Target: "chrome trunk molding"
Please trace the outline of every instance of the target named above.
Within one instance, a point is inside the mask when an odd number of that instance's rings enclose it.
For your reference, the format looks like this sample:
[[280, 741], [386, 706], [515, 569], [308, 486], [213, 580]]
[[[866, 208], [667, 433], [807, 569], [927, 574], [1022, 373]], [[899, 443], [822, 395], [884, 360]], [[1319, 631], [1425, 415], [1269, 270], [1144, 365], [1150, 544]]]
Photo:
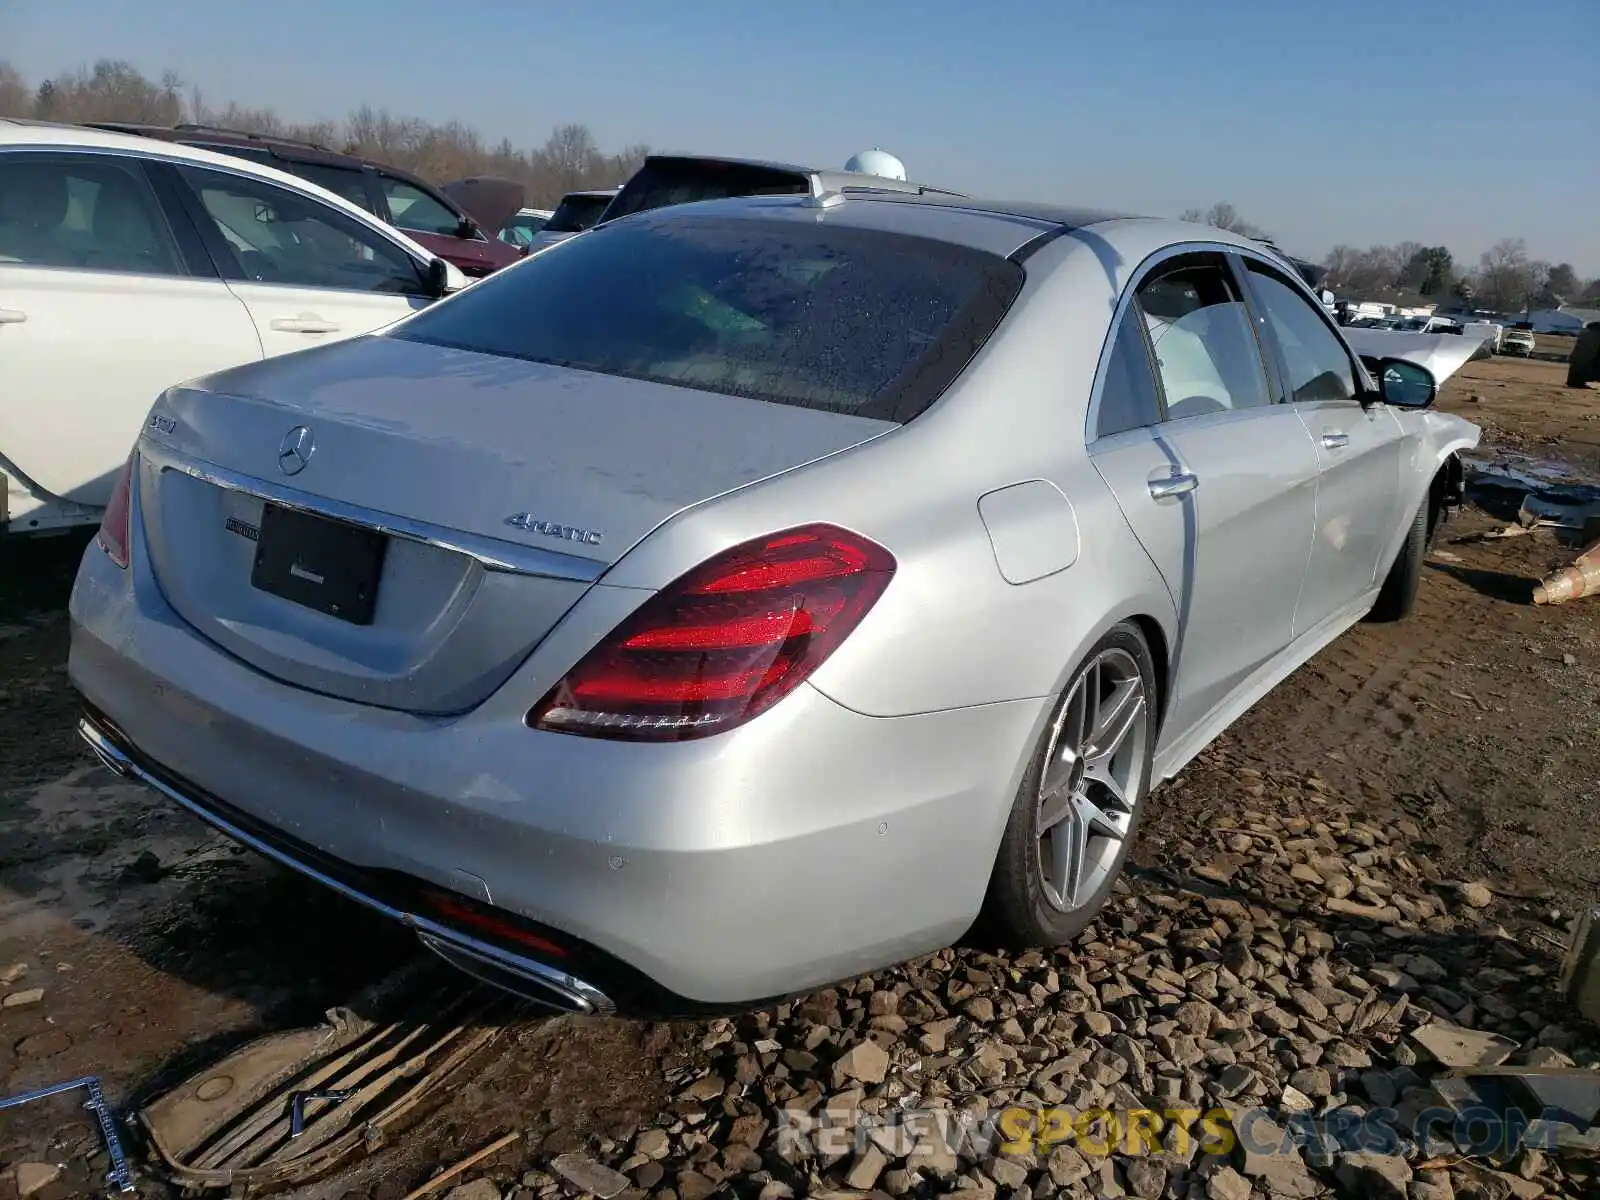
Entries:
[[608, 568], [608, 564], [575, 555], [451, 529], [318, 496], [235, 472], [181, 453], [147, 436], [137, 446], [141, 457], [159, 471], [177, 471], [224, 490], [246, 494], [285, 508], [326, 516], [380, 533], [464, 555], [491, 571], [594, 583]]

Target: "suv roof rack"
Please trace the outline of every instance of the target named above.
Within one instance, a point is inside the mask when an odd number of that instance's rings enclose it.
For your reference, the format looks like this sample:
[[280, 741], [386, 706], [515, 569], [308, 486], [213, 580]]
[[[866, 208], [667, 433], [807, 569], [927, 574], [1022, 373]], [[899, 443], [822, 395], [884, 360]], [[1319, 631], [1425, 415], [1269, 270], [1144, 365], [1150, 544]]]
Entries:
[[185, 122], [172, 126], [176, 130], [191, 133], [207, 134], [243, 138], [256, 142], [273, 143], [310, 149], [331, 154], [341, 154], [345, 153], [320, 143], [278, 134], [266, 134], [201, 123]]

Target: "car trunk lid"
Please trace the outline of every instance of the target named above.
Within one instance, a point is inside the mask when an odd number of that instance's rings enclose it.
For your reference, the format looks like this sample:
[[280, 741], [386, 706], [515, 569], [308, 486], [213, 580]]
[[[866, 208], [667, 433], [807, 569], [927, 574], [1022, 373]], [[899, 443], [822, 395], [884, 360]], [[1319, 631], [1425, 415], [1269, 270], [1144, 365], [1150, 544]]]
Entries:
[[142, 519], [156, 577], [175, 609], [195, 628], [268, 675], [326, 694], [406, 711], [447, 714], [473, 707], [499, 686], [607, 566], [674, 512], [846, 448], [894, 427], [889, 423], [377, 336], [255, 364], [168, 393], [151, 416], [140, 480]]

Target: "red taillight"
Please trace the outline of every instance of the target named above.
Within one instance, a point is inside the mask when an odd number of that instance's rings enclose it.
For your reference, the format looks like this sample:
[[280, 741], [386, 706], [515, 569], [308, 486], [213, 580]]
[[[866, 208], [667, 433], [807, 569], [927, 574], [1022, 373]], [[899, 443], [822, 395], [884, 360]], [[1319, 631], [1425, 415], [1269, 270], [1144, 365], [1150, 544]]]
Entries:
[[110, 559], [119, 567], [126, 568], [129, 564], [132, 477], [135, 469], [137, 452], [131, 454], [121, 470], [102, 520], [97, 537], [98, 543]]
[[627, 740], [674, 741], [706, 736], [734, 727], [765, 710], [804, 681], [842, 642], [881, 596], [895, 570], [894, 558], [879, 545], [836, 527], [817, 524], [753, 540], [719, 554], [652, 597], [572, 669], [528, 715], [529, 724], [539, 729]]
[[421, 897], [437, 916], [456, 927], [487, 935], [503, 943], [511, 943], [549, 957], [567, 957], [567, 950], [549, 939], [520, 926], [513, 917], [483, 910], [478, 906], [430, 890]]

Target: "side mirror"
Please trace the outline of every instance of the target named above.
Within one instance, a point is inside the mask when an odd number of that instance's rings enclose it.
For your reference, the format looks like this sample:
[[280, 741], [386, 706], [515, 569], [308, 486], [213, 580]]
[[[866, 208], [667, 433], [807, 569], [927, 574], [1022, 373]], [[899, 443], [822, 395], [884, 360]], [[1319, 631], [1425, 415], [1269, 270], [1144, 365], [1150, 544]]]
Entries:
[[1378, 361], [1376, 371], [1383, 401], [1393, 406], [1411, 409], [1426, 409], [1435, 401], [1439, 386], [1431, 371], [1417, 363], [1404, 359], [1385, 357]]
[[452, 264], [440, 257], [434, 257], [429, 261], [425, 271], [425, 284], [426, 294], [433, 299], [438, 299], [464, 288], [468, 282], [464, 274]]
[[479, 227], [471, 217], [463, 216], [458, 223], [456, 235], [463, 239], [472, 239], [479, 235]]

